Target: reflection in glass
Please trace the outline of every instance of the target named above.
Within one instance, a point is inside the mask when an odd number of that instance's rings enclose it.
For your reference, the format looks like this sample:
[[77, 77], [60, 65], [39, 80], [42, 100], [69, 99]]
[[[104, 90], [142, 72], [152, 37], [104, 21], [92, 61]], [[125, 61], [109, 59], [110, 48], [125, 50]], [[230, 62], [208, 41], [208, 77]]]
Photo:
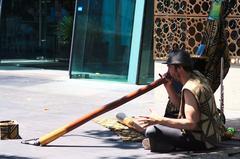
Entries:
[[126, 81], [127, 79], [129, 61], [130, 49], [132, 34], [133, 23], [135, 4], [135, 0], [129, 0], [125, 1], [121, 0], [96, 0], [92, 1], [82, 0], [77, 0], [77, 8], [82, 8], [76, 11], [76, 16], [74, 29], [75, 29], [72, 49], [71, 64], [71, 78], [105, 78], [109, 79], [113, 78], [117, 80], [121, 80]]
[[0, 37], [0, 53], [1, 65], [9, 64], [14, 65], [60, 69], [68, 69], [68, 61], [70, 53], [70, 49], [72, 25], [72, 16], [73, 18], [75, 0], [70, 0], [66, 1], [60, 0], [1, 0], [2, 4], [1, 10]]
[[[139, 71], [138, 84], [147, 84], [153, 81], [154, 80], [153, 76], [154, 72], [153, 50], [153, 26], [154, 21], [153, 16], [152, 16], [154, 12], [152, 7], [154, 2], [152, 0], [150, 1], [145, 1], [145, 9], [144, 16], [145, 16], [143, 24], [142, 43], [141, 42], [140, 62]], [[162, 38], [160, 34], [162, 32], [160, 28], [157, 32], [160, 39], [158, 41], [157, 39], [155, 40], [159, 42], [156, 45], [156, 49], [159, 51], [161, 48], [161, 42]]]

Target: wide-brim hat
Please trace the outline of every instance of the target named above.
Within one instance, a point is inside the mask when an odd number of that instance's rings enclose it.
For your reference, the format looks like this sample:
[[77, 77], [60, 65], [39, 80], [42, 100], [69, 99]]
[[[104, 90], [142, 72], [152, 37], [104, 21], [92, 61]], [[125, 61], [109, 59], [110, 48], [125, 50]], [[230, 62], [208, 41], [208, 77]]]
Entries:
[[193, 62], [191, 58], [189, 53], [183, 50], [176, 50], [171, 52], [170, 52], [168, 56], [168, 59], [164, 62], [163, 63], [163, 64], [174, 65], [181, 65], [189, 67], [193, 67]]

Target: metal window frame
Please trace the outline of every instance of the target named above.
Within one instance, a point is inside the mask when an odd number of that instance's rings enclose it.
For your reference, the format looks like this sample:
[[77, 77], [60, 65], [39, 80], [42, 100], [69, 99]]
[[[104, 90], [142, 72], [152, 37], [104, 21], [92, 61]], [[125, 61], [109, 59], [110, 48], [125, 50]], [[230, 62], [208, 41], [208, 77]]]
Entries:
[[133, 31], [132, 36], [131, 47], [129, 63], [128, 76], [128, 83], [132, 83], [135, 84], [137, 83], [137, 79], [138, 73], [140, 55], [141, 41], [143, 25], [144, 12], [145, 4], [145, 0], [136, 0], [135, 10], [134, 17]]

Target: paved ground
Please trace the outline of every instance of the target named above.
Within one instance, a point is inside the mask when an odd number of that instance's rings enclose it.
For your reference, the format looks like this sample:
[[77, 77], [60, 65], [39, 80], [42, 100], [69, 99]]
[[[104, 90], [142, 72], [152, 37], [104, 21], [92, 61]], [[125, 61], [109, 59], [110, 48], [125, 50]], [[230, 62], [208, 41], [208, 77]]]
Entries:
[[[14, 67], [0, 68], [0, 120], [15, 120], [19, 123], [21, 140], [1, 140], [0, 143], [0, 159], [73, 159], [77, 158], [92, 159], [119, 159], [150, 158], [154, 159], [161, 158], [240, 158], [240, 141], [234, 142], [233, 145], [227, 145], [233, 147], [228, 149], [205, 153], [201, 152], [195, 153], [179, 152], [164, 154], [152, 153], [143, 149], [140, 143], [127, 143], [120, 141], [116, 135], [107, 129], [91, 121], [68, 133], [54, 141], [47, 146], [43, 147], [21, 144], [21, 141], [27, 139], [38, 138], [66, 124], [71, 122], [103, 105], [119, 98], [141, 87], [136, 85], [116, 82], [77, 79], [69, 79], [67, 71], [46, 70], [25, 68], [20, 70]], [[149, 108], [157, 109], [162, 114], [166, 104], [167, 95], [163, 87], [160, 87], [113, 110], [98, 117], [100, 118], [113, 117], [118, 112], [126, 112], [130, 115], [139, 115], [148, 113]], [[240, 68], [232, 67], [227, 77], [224, 82], [225, 94], [225, 112], [227, 119], [227, 124], [233, 126], [240, 128], [240, 86], [239, 82], [240, 76]], [[218, 102], [220, 91], [216, 91], [216, 101]]]

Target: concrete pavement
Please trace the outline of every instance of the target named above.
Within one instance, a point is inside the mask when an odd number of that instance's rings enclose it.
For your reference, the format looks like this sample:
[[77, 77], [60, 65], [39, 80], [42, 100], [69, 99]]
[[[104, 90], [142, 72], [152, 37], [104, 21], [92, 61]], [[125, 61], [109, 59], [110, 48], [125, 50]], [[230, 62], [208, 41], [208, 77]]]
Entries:
[[[20, 128], [20, 135], [24, 140], [27, 139], [37, 138], [79, 118], [89, 112], [142, 87], [142, 86], [124, 83], [98, 80], [74, 79], [68, 79], [68, 71], [62, 71], [27, 68], [21, 69], [9, 66], [8, 68], [4, 67], [0, 68], [0, 120], [14, 120], [18, 121]], [[152, 153], [143, 149], [140, 143], [127, 143], [120, 141], [117, 135], [92, 121], [87, 123], [59, 138], [48, 145], [43, 147], [21, 144], [21, 140], [0, 140], [0, 159], [73, 159], [77, 158], [92, 159], [109, 159], [157, 158], [240, 158], [240, 142], [234, 142], [234, 148], [227, 149], [206, 153], [199, 152], [197, 153], [177, 152], [164, 154]], [[148, 113], [149, 108], [155, 109], [162, 115], [167, 101], [167, 94], [162, 85], [159, 87], [123, 105], [113, 110], [98, 117], [99, 118], [110, 117], [114, 117], [117, 112], [126, 112], [130, 115], [139, 115]], [[240, 86], [239, 82], [240, 76], [240, 68], [236, 67], [232, 67], [224, 81], [225, 97], [225, 112], [227, 119], [227, 125], [234, 126], [240, 128]], [[218, 103], [219, 95], [219, 89], [216, 93], [216, 100]]]

